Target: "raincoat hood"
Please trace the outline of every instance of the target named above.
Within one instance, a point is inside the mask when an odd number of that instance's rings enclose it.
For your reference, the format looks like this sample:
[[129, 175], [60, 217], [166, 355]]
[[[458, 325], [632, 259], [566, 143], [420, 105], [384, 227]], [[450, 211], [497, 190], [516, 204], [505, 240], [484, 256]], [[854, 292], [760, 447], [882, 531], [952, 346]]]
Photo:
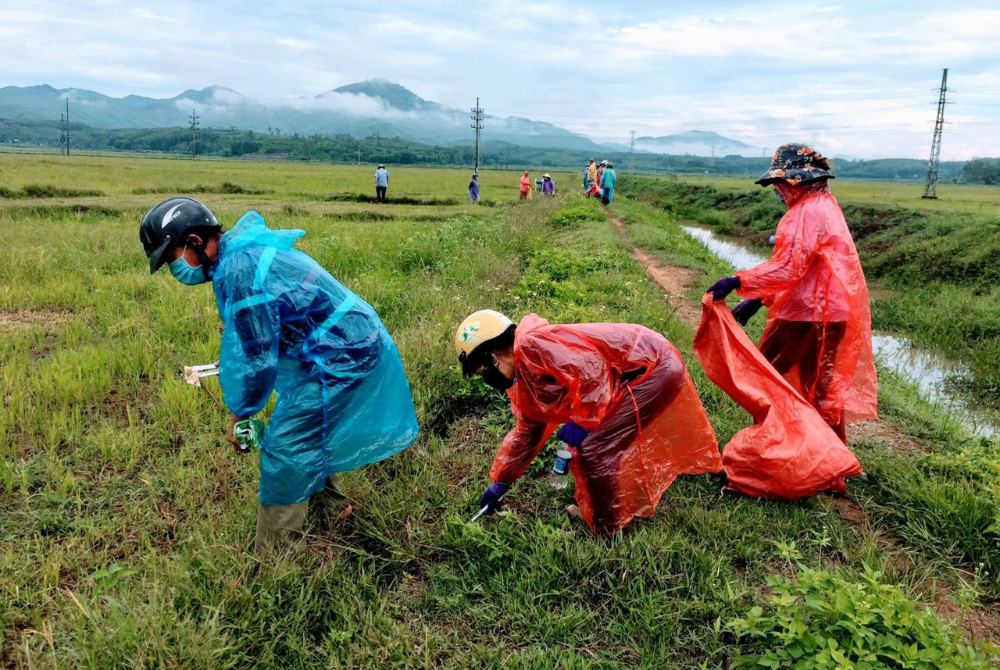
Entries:
[[272, 230], [265, 223], [261, 215], [256, 210], [252, 210], [243, 215], [231, 230], [224, 233], [220, 241], [218, 257], [252, 246], [258, 245], [280, 249], [289, 249], [296, 243], [298, 239], [306, 235], [305, 231], [300, 229]]

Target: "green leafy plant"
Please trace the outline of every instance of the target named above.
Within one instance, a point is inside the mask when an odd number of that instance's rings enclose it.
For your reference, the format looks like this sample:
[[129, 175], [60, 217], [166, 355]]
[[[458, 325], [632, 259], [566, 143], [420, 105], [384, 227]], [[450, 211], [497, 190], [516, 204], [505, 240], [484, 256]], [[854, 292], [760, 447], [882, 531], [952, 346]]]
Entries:
[[893, 669], [920, 670], [971, 670], [993, 666], [932, 611], [920, 607], [897, 586], [882, 583], [881, 573], [866, 568], [859, 582], [853, 582], [841, 575], [800, 565], [797, 579], [771, 575], [767, 581], [773, 592], [770, 611], [755, 606], [743, 617], [730, 620], [727, 627], [753, 651], [738, 658], [736, 667], [800, 670], [870, 670]]

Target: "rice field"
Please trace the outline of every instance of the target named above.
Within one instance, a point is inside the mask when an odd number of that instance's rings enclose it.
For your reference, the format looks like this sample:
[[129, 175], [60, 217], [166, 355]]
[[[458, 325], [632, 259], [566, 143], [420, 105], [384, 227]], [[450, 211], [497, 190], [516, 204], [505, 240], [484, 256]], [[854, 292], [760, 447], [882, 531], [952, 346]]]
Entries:
[[[687, 362], [722, 445], [751, 418], [705, 379], [692, 353], [692, 330], [664, 300], [609, 217], [620, 218], [636, 244], [708, 282], [728, 269], [683, 232], [675, 215], [624, 198], [606, 211], [576, 194], [577, 174], [552, 173], [564, 194], [515, 204], [518, 172], [480, 172], [484, 205], [467, 203], [468, 170], [390, 167], [389, 204], [371, 204], [373, 167], [0, 154], [0, 231], [7, 253], [0, 276], [0, 668], [662, 668], [797, 667], [794, 654], [824, 659], [811, 667], [988, 668], [997, 664], [1000, 635], [1000, 470], [990, 448], [952, 427], [899, 379], [881, 378], [883, 429], [855, 432], [850, 440], [869, 477], [849, 484], [847, 498], [820, 495], [792, 504], [724, 496], [721, 474], [682, 478], [667, 491], [654, 518], [633, 522], [620, 537], [599, 541], [562, 512], [573, 490], [554, 491], [545, 480], [556, 445], [550, 444], [508, 495], [507, 512], [470, 524], [496, 448], [513, 423], [505, 397], [458, 373], [451, 342], [456, 324], [474, 309], [490, 307], [518, 318], [533, 311], [554, 322], [617, 321], [645, 324], [675, 342]], [[181, 379], [180, 367], [217, 359], [220, 325], [210, 286], [182, 287], [165, 272], [151, 277], [136, 234], [140, 218], [156, 201], [181, 192], [201, 198], [228, 228], [248, 209], [258, 209], [272, 227], [305, 229], [301, 247], [377, 310], [401, 351], [423, 431], [416, 444], [393, 458], [344, 477], [356, 514], [352, 522], [315, 524], [302, 554], [262, 560], [252, 554], [259, 464], [234, 453], [224, 439], [229, 417]]]

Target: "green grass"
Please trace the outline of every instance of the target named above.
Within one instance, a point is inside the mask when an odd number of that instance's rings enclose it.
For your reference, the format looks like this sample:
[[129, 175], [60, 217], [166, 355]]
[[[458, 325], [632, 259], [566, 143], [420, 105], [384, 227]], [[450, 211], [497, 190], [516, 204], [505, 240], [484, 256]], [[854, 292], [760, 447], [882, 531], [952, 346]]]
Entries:
[[[836, 501], [821, 495], [793, 505], [718, 495], [720, 476], [682, 478], [667, 492], [654, 518], [634, 522], [621, 537], [599, 541], [560, 512], [571, 494], [546, 486], [551, 445], [510, 493], [510, 512], [470, 525], [493, 453], [512, 421], [504, 397], [457, 373], [451, 340], [455, 326], [472, 310], [491, 306], [518, 318], [532, 310], [555, 322], [602, 320], [638, 322], [662, 332], [682, 350], [722, 444], [750, 419], [704, 377], [691, 352], [692, 330], [678, 321], [599, 208], [575, 195], [493, 207], [443, 204], [373, 205], [325, 200], [334, 193], [367, 193], [368, 168], [106, 158], [64, 159], [0, 155], [0, 184], [14, 190], [29, 183], [102, 191], [103, 196], [0, 200], [0, 224], [9, 255], [0, 270], [0, 625], [0, 666], [23, 668], [187, 667], [192, 668], [437, 667], [722, 668], [756, 643], [735, 637], [724, 625], [757, 607], [772, 608], [766, 579], [788, 571], [787, 548], [794, 545], [805, 564], [835, 569], [849, 584], [863, 580], [868, 566], [914, 601], [930, 602], [928, 584], [959, 586], [969, 560], [900, 530], [897, 548], [880, 543], [881, 528], [858, 527], [840, 515]], [[358, 512], [354, 523], [314, 529], [307, 554], [296, 560], [259, 561], [249, 553], [256, 513], [257, 463], [234, 454], [222, 438], [228, 417], [180, 379], [181, 365], [215, 360], [220, 327], [209, 287], [184, 288], [165, 273], [150, 277], [135, 234], [141, 214], [177, 184], [221, 185], [201, 196], [228, 227], [249, 207], [258, 207], [273, 227], [306, 229], [300, 246], [376, 308], [401, 350], [423, 430], [418, 443], [392, 459], [347, 475], [345, 484]], [[613, 206], [636, 240], [710, 277], [723, 268], [666, 217], [632, 202]], [[399, 194], [419, 199], [461, 199], [466, 184], [459, 170], [392, 170]], [[868, 510], [884, 513], [892, 530], [909, 527], [884, 509], [904, 495], [853, 485]], [[516, 175], [495, 173], [497, 194], [489, 197], [515, 199]], [[931, 410], [899, 400], [900, 425], [930, 425], [912, 412]], [[892, 481], [905, 482], [911, 471], [886, 458]], [[961, 485], [963, 474], [929, 470], [937, 480]], [[986, 581], [967, 604], [991, 602]], [[941, 535], [932, 539], [949, 547], [966, 526]], [[940, 452], [961, 446], [942, 428]]]
[[[856, 204], [864, 206], [897, 207], [933, 213], [963, 212], [986, 214], [995, 214], [997, 205], [1000, 200], [1000, 189], [994, 186], [947, 184], [939, 184], [937, 188], [938, 200], [925, 200], [921, 198], [924, 191], [924, 183], [909, 183], [836, 179], [834, 188], [840, 201], [845, 204]], [[728, 176], [700, 176], [686, 175], [675, 177], [679, 181], [696, 185], [708, 185], [728, 190], [757, 190], [761, 188], [753, 183], [759, 175], [755, 174], [742, 177]]]

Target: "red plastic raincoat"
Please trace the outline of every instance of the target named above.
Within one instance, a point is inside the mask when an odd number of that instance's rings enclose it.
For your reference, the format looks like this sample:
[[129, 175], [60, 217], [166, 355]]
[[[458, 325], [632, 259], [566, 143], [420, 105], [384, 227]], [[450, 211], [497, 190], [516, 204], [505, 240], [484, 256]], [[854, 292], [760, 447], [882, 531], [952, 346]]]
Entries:
[[494, 481], [511, 483], [521, 476], [559, 424], [571, 421], [591, 431], [575, 452], [570, 466], [576, 482], [576, 500], [591, 530], [600, 536], [617, 532], [636, 516], [651, 517], [662, 494], [678, 475], [718, 472], [722, 466], [715, 435], [679, 353], [663, 336], [642, 326], [630, 324], [606, 324], [552, 325], [533, 313], [523, 318], [515, 332], [514, 355], [517, 381], [508, 392], [517, 425], [505, 438], [496, 456], [490, 474]]
[[736, 321], [724, 301], [713, 301], [711, 293], [703, 297], [703, 315], [695, 340], [695, 352], [709, 378], [754, 416], [755, 424], [738, 432], [724, 448], [722, 458], [730, 489], [752, 496], [794, 501], [822, 490], [846, 491], [844, 477], [860, 475], [862, 470], [856, 458], [818, 413], [774, 368], [754, 345]]
[[742, 283], [738, 293], [747, 298], [761, 298], [769, 309], [766, 326], [759, 347], [765, 356], [795, 389], [816, 408], [827, 424], [834, 425], [877, 416], [877, 382], [872, 347], [869, 295], [858, 254], [839, 205], [825, 182], [817, 182], [810, 188], [793, 190], [796, 201], [788, 201], [789, 209], [777, 226], [773, 258], [753, 268], [736, 272]]
[[527, 172], [520, 177], [519, 187], [520, 193], [525, 194], [532, 190], [532, 185], [529, 177]]

